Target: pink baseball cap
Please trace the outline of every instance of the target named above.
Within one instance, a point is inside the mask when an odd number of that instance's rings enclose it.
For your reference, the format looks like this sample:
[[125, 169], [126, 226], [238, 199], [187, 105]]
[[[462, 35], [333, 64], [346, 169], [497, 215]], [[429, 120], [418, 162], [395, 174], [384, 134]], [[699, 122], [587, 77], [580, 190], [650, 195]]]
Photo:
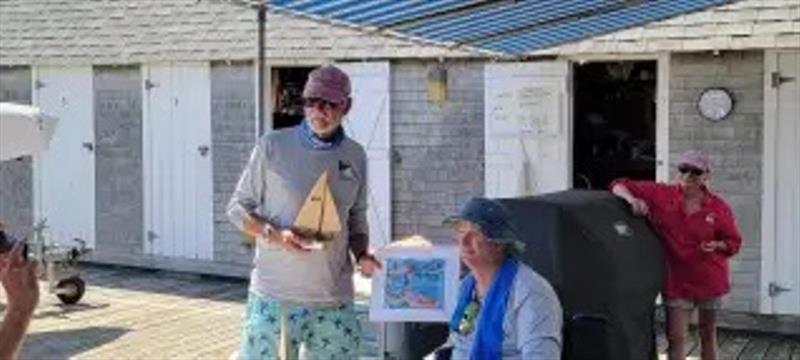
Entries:
[[349, 98], [351, 90], [350, 80], [347, 74], [337, 67], [330, 65], [326, 65], [313, 70], [309, 75], [302, 94], [303, 98], [320, 98], [331, 102], [342, 103]]
[[690, 150], [683, 153], [680, 157], [678, 162], [678, 166], [687, 165], [707, 172], [711, 172], [711, 163], [709, 157], [704, 153], [698, 150]]

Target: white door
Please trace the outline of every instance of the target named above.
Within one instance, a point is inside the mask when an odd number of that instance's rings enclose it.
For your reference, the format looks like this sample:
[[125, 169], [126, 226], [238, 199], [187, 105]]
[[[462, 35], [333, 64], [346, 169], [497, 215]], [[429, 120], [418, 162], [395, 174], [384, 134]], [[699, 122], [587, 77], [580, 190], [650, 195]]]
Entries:
[[487, 64], [485, 70], [485, 194], [489, 197], [512, 197], [559, 191], [571, 187], [572, 180], [571, 139], [571, 126], [568, 103], [569, 63], [560, 61], [536, 63], [505, 63]]
[[210, 104], [210, 68], [208, 63], [152, 64], [146, 67], [144, 89], [144, 161], [145, 231], [144, 248], [146, 254], [176, 258], [213, 259], [213, 209]]
[[48, 227], [48, 242], [74, 246], [73, 239], [78, 238], [86, 241], [88, 247], [95, 248], [95, 176], [93, 100], [93, 75], [91, 66], [79, 67], [36, 67], [34, 79], [34, 105], [60, 118], [48, 150], [35, 158], [34, 175], [36, 187], [34, 204], [37, 221], [44, 219]]
[[763, 267], [762, 310], [773, 313], [800, 314], [800, 231], [800, 167], [797, 162], [800, 157], [800, 87], [800, 51], [771, 52], [766, 56], [765, 89], [765, 163], [764, 168], [765, 190], [763, 214], [763, 240], [764, 248]]
[[390, 66], [388, 62], [370, 62], [366, 63], [344, 63], [336, 65], [350, 76], [351, 82], [353, 105], [343, 124], [347, 134], [365, 148], [368, 159], [368, 221], [370, 229], [370, 243], [372, 247], [378, 248], [391, 242], [391, 219], [390, 134], [389, 116], [390, 112]]

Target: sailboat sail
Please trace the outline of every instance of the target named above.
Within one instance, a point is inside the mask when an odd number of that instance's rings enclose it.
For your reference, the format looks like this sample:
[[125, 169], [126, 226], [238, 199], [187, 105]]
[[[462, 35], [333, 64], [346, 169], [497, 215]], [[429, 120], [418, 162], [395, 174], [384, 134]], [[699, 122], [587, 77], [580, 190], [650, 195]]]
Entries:
[[331, 191], [328, 182], [328, 173], [327, 170], [322, 173], [309, 193], [294, 222], [293, 229], [298, 235], [320, 241], [329, 241], [334, 239], [341, 231], [341, 225], [337, 208]]

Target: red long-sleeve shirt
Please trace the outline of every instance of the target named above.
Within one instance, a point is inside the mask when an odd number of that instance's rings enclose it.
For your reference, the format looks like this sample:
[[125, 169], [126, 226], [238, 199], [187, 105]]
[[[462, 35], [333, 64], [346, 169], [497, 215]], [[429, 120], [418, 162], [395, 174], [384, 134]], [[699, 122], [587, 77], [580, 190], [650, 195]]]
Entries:
[[[697, 300], [709, 300], [726, 294], [730, 289], [728, 258], [738, 253], [742, 243], [742, 239], [729, 206], [725, 201], [713, 193], [706, 191], [699, 210], [691, 214], [687, 214], [683, 205], [683, 192], [679, 185], [670, 185], [646, 181], [636, 181], [625, 179], [618, 179], [611, 184], [611, 188], [618, 184], [624, 185], [634, 196], [646, 202], [649, 209], [648, 219], [660, 237], [665, 250], [666, 274], [663, 295], [668, 299], [679, 298]], [[722, 241], [727, 245], [725, 249], [718, 249], [712, 252], [703, 252], [700, 245], [710, 241]]]

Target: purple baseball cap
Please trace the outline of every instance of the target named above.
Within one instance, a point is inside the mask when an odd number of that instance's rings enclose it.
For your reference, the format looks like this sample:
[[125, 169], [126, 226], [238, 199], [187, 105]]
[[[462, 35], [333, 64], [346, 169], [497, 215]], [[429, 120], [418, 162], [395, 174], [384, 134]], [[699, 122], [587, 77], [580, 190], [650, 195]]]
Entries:
[[682, 165], [687, 165], [707, 172], [711, 172], [711, 163], [709, 157], [704, 153], [698, 150], [690, 150], [683, 153], [680, 157], [678, 163], [679, 168]]
[[319, 98], [336, 103], [342, 103], [349, 99], [351, 90], [350, 80], [347, 74], [337, 67], [330, 65], [325, 65], [314, 70], [309, 74], [308, 79], [305, 85], [302, 96], [305, 98]]

